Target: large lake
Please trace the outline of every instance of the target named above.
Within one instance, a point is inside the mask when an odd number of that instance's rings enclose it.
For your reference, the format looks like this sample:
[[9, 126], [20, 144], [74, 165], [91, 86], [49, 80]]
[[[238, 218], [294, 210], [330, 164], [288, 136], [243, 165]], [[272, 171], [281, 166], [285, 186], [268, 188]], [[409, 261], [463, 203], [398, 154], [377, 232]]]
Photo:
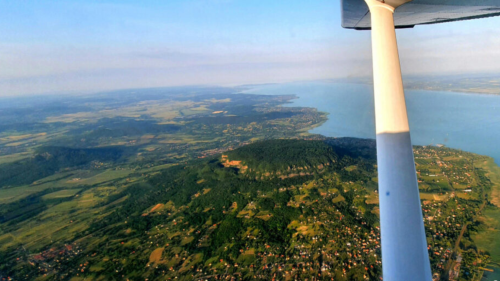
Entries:
[[[472, 94], [415, 90], [406, 90], [406, 96], [412, 142], [417, 145], [443, 144], [447, 146], [493, 157], [498, 165], [500, 162], [500, 96], [494, 95]], [[331, 137], [341, 137], [345, 136], [365, 138], [375, 138], [373, 94], [373, 89], [370, 85], [317, 82], [308, 82], [257, 86], [246, 92], [248, 93], [274, 95], [294, 95], [298, 96], [289, 106], [313, 107], [321, 111], [329, 113], [328, 120], [321, 126], [309, 131]]]

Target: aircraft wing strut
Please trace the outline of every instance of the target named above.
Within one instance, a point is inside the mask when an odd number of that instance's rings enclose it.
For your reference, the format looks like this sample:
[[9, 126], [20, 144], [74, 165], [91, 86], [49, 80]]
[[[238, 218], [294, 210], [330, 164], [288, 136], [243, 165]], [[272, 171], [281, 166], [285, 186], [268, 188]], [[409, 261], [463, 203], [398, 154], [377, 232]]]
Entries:
[[500, 0], [363, 0], [342, 0], [343, 27], [357, 29], [371, 29], [372, 44], [377, 153], [380, 211], [383, 281], [431, 281], [432, 277], [424, 226], [407, 113], [400, 65], [395, 28], [413, 27], [418, 24], [428, 24], [500, 15]]

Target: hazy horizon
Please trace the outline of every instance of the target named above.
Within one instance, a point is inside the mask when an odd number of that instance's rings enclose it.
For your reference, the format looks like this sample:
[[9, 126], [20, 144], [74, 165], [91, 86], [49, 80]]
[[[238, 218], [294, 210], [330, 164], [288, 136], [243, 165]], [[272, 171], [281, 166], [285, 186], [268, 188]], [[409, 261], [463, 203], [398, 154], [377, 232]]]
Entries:
[[[213, 85], [230, 86], [246, 84], [276, 83], [367, 76], [371, 75], [371, 55], [370, 32], [343, 29], [340, 25], [340, 3], [336, 1], [317, 1], [310, 3], [299, 1], [276, 1], [271, 3], [263, 1], [193, 0], [189, 1], [142, 1], [138, 3], [131, 1], [39, 1], [35, 3], [22, 3], [15, 1], [3, 1], [0, 5], [0, 96], [13, 96], [37, 94], [94, 92], [117, 89], [161, 87], [191, 85]], [[500, 18], [493, 17], [488, 19], [423, 26], [397, 31], [403, 72], [404, 76], [415, 75], [481, 73], [500, 73], [500, 36]]]

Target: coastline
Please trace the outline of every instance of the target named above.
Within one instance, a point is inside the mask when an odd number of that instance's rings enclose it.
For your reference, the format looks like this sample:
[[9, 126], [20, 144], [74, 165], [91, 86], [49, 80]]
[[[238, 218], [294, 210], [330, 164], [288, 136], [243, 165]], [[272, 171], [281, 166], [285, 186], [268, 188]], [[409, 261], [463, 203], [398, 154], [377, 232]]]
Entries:
[[465, 94], [480, 95], [490, 95], [499, 96], [500, 92], [493, 92], [495, 93], [489, 92], [483, 92], [476, 90], [470, 90], [456, 89], [436, 88], [432, 88], [414, 87], [410, 87], [406, 86], [404, 90], [416, 90], [425, 91], [442, 92], [461, 93]]
[[[485, 200], [481, 209], [475, 220], [471, 221], [470, 224], [479, 223], [485, 228], [475, 232], [469, 229], [470, 237], [477, 246], [477, 250], [489, 252], [491, 260], [486, 267], [482, 269], [481, 275], [473, 277], [472, 280], [481, 281], [500, 280], [500, 166], [496, 163], [493, 157], [486, 155], [482, 155], [486, 160], [475, 163], [476, 167], [485, 171], [485, 175], [489, 178], [492, 184], [491, 189], [487, 192]], [[330, 112], [320, 111], [317, 107], [318, 112], [322, 113], [325, 118], [322, 122], [313, 125], [307, 129], [304, 129], [304, 136], [317, 135], [328, 137], [320, 133], [313, 133], [309, 130], [323, 126], [329, 119]], [[290, 101], [284, 106], [297, 106], [297, 98]], [[497, 246], [492, 248], [492, 243], [496, 244], [495, 241], [499, 241]], [[457, 247], [461, 250], [457, 242]], [[473, 153], [479, 155], [481, 154]]]
[[[461, 93], [470, 94], [493, 95], [500, 95], [500, 91], [497, 87], [489, 88], [465, 88], [467, 89], [462, 88], [458, 88], [440, 87], [440, 85], [431, 86], [427, 85], [422, 86], [421, 83], [408, 78], [403, 78], [404, 82], [404, 90], [416, 90], [429, 91], [446, 92]], [[366, 81], [362, 79], [349, 79], [339, 80], [335, 82], [342, 83], [349, 83], [366, 85], [372, 87], [373, 87], [373, 81], [371, 79]], [[449, 84], [448, 82], [444, 84]]]
[[[451, 148], [480, 155], [486, 155], [476, 167], [483, 170], [493, 183], [491, 187], [486, 189], [487, 195], [484, 207], [467, 226], [464, 230], [467, 234], [462, 242], [468, 244], [472, 242], [476, 245], [475, 250], [486, 251], [491, 255], [491, 259], [486, 261], [487, 269], [494, 269], [493, 274], [481, 267], [472, 280], [492, 281], [500, 279], [500, 166], [500, 156], [496, 147], [498, 136], [493, 129], [498, 127], [498, 118], [488, 119], [484, 116], [495, 116], [496, 108], [499, 104], [497, 95], [491, 94], [466, 92], [448, 91], [411, 90], [407, 88], [409, 104], [409, 114], [413, 115], [412, 132], [412, 140], [415, 145], [425, 145], [441, 143]], [[295, 95], [294, 99], [282, 106], [289, 107], [307, 107], [314, 108], [323, 113], [328, 113], [327, 120], [317, 124], [308, 131], [303, 130], [305, 135], [319, 135], [327, 137], [340, 137], [345, 136], [374, 139], [374, 135], [370, 134], [373, 130], [374, 126], [373, 122], [372, 95], [369, 85], [360, 83], [338, 84], [319, 84], [274, 85], [270, 87], [261, 87], [248, 92], [255, 94], [282, 95]], [[470, 250], [459, 243], [456, 248], [460, 252]], [[481, 127], [477, 124], [481, 119]], [[478, 276], [481, 271], [483, 276]], [[463, 128], [467, 129], [465, 134]]]

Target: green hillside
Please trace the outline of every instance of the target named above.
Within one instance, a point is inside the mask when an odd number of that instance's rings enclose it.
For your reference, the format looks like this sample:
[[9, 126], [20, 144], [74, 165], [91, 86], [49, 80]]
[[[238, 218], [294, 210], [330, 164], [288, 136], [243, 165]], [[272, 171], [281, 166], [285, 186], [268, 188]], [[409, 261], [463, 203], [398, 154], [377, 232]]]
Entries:
[[[43, 180], [48, 186], [19, 200], [3, 204], [0, 210], [0, 276], [13, 276], [20, 280], [119, 280], [125, 278], [132, 280], [211, 280], [233, 278], [240, 280], [305, 280], [313, 277], [323, 280], [380, 280], [381, 262], [375, 146], [374, 141], [349, 138], [318, 140], [272, 140], [258, 142], [210, 157], [122, 175], [118, 166], [106, 171], [119, 174], [117, 178], [93, 185], [75, 184], [62, 173]], [[477, 220], [486, 203], [485, 198], [493, 185], [486, 175], [492, 175], [486, 167], [474, 168], [474, 163], [485, 161], [485, 157], [446, 148], [416, 147], [415, 151], [432, 271], [445, 279], [459, 254], [464, 257], [459, 270], [464, 277], [473, 272], [477, 274], [488, 264], [490, 253], [477, 249], [471, 234], [485, 230]], [[38, 152], [39, 157], [58, 168], [80, 166], [97, 159], [115, 161], [120, 157], [119, 149], [75, 149], [48, 147]], [[454, 192], [442, 192], [443, 179], [453, 176], [445, 188]], [[463, 185], [470, 186], [471, 192], [461, 191]]]
[[89, 164], [94, 161], [101, 162], [115, 162], [123, 155], [123, 149], [110, 147], [106, 148], [98, 148], [80, 149], [61, 147], [48, 146], [37, 149], [36, 153], [33, 157], [6, 164], [0, 165], [0, 188], [5, 188], [9, 186], [13, 186], [26, 184], [30, 184], [39, 179], [52, 175], [62, 169], [67, 168], [71, 168]]

